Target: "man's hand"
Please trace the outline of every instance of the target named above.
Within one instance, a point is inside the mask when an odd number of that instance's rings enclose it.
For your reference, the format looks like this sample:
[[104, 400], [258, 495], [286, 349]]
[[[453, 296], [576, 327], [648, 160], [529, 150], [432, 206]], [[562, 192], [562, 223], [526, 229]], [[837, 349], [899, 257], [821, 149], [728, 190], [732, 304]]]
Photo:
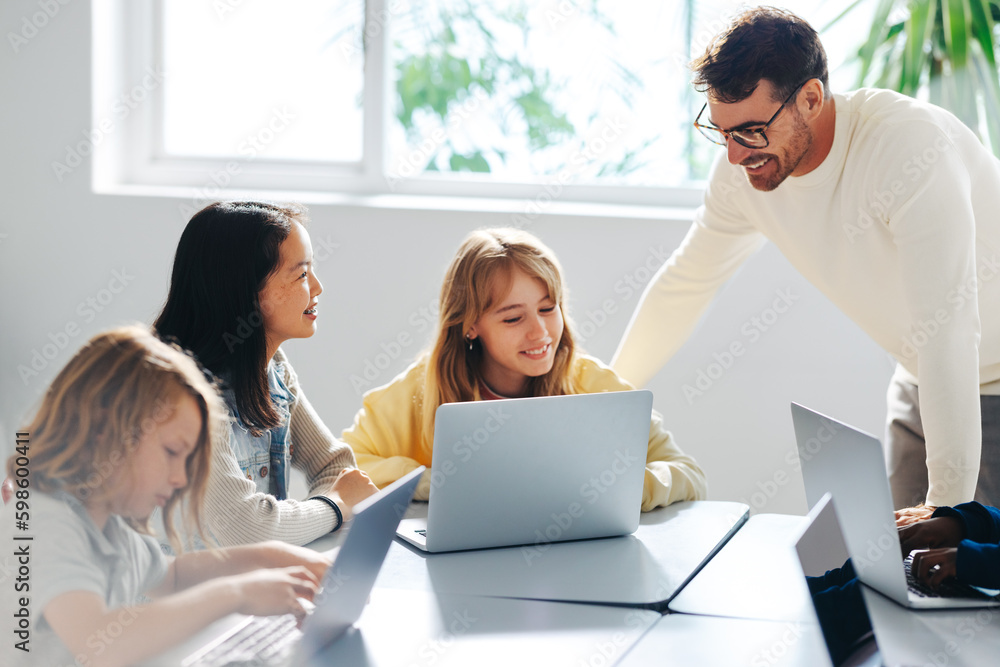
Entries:
[[3, 480], [2, 485], [0, 485], [0, 498], [2, 498], [2, 504], [6, 504], [14, 497], [15, 487], [12, 479], [8, 477]]
[[914, 552], [912, 569], [918, 581], [925, 583], [936, 591], [945, 580], [957, 577], [957, 548], [944, 548], [942, 549], [920, 550]]
[[916, 549], [936, 549], [957, 547], [964, 537], [964, 529], [960, 520], [954, 517], [942, 516], [907, 525], [898, 529], [902, 555], [904, 559], [912, 551]]
[[937, 507], [926, 505], [918, 505], [918, 506], [901, 509], [895, 511], [895, 516], [897, 528], [901, 528], [922, 521], [929, 519]]

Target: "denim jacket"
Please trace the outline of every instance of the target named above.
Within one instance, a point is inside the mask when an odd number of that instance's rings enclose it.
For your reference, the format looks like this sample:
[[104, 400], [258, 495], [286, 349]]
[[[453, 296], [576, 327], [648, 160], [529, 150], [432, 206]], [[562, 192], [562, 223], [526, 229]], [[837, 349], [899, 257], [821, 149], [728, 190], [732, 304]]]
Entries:
[[292, 447], [289, 430], [291, 408], [295, 400], [283, 379], [286, 371], [284, 363], [272, 360], [267, 367], [268, 384], [271, 400], [281, 420], [280, 424], [257, 437], [252, 435], [239, 417], [233, 390], [228, 387], [222, 394], [230, 412], [231, 432], [230, 445], [239, 467], [247, 478], [256, 484], [257, 491], [275, 496], [279, 500], [286, 500], [289, 481]]

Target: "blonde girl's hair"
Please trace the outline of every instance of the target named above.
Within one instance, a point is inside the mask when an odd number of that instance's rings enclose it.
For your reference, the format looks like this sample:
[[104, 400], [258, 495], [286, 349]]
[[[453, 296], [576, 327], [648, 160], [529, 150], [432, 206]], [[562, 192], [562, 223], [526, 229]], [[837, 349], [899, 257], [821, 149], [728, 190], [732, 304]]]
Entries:
[[544, 281], [550, 297], [560, 310], [564, 321], [564, 328], [552, 368], [547, 374], [529, 379], [528, 396], [548, 396], [578, 393], [571, 374], [577, 352], [571, 322], [566, 311], [567, 292], [563, 284], [561, 267], [553, 252], [536, 237], [524, 231], [510, 228], [499, 228], [473, 231], [462, 243], [448, 269], [441, 289], [437, 337], [429, 352], [423, 392], [423, 444], [429, 450], [433, 441], [434, 415], [438, 406], [445, 403], [480, 400], [479, 381], [484, 352], [480, 341], [473, 341], [471, 351], [466, 335], [475, 323], [510, 291], [514, 269], [520, 269], [530, 276]]
[[[145, 327], [127, 325], [92, 337], [69, 361], [48, 388], [30, 425], [21, 430], [28, 434], [29, 448], [28, 485], [42, 492], [66, 491], [85, 504], [105, 502], [121, 489], [109, 480], [127, 478], [119, 473], [131, 472], [136, 448], [143, 438], [173, 416], [178, 401], [185, 395], [195, 399], [202, 420], [196, 446], [186, 462], [187, 486], [174, 492], [163, 508], [164, 527], [171, 543], [178, 552], [182, 548], [173, 524], [174, 508], [184, 506], [181, 520], [204, 536], [201, 509], [207, 487], [214, 435], [225, 422], [226, 412], [217, 391], [192, 357], [176, 346], [159, 340]], [[125, 519], [134, 530], [151, 535], [148, 517], [141, 520]], [[18, 483], [17, 467], [15, 455], [7, 461], [7, 474]]]

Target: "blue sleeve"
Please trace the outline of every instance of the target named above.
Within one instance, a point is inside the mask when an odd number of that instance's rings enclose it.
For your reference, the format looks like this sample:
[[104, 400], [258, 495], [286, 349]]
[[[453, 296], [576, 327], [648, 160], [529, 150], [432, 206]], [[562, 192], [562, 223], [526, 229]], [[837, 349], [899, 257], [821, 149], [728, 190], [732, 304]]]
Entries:
[[1000, 544], [1000, 512], [997, 508], [984, 506], [977, 502], [970, 502], [951, 507], [940, 507], [933, 513], [933, 517], [944, 516], [949, 516], [959, 519], [962, 523], [965, 530], [965, 538], [974, 542], [989, 544]]
[[1000, 589], [1000, 545], [994, 544], [981, 544], [967, 539], [962, 541], [958, 547], [956, 566], [957, 578], [964, 583], [994, 589]]
[[933, 516], [948, 516], [956, 518], [964, 525], [965, 539], [958, 546], [956, 564], [957, 578], [964, 583], [1000, 590], [1000, 510], [994, 507], [985, 506], [977, 502], [970, 502], [951, 507], [941, 507], [934, 512]]

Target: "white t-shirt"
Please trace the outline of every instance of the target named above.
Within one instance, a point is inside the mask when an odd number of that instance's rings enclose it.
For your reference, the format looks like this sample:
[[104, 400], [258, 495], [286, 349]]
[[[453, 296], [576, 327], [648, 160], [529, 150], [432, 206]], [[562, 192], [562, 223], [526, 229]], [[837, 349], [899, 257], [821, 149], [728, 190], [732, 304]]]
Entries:
[[980, 393], [1000, 394], [1000, 185], [1000, 162], [949, 112], [889, 91], [863, 89], [834, 97], [836, 120], [833, 148], [820, 166], [804, 176], [790, 177], [772, 192], [759, 192], [749, 185], [741, 167], [730, 165], [723, 154], [716, 163], [701, 207], [685, 240], [649, 285], [613, 363], [615, 370], [638, 386], [644, 385], [684, 342], [718, 289], [766, 239], [772, 241], [795, 267], [900, 363], [902, 375], [920, 386], [921, 416], [927, 443], [930, 490], [926, 501], [937, 506], [972, 500], [977, 480], [981, 442]]

